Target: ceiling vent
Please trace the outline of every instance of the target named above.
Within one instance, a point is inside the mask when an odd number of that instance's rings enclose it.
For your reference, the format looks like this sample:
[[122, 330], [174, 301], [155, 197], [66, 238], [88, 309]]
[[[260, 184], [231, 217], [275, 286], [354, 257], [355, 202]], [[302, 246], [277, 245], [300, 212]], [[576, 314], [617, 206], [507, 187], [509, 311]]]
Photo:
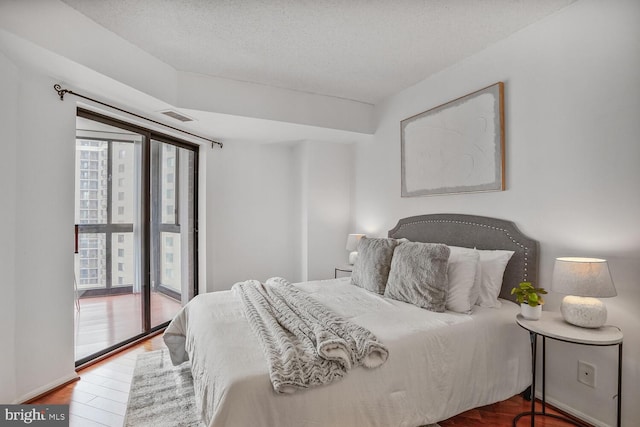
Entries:
[[160, 111], [160, 113], [167, 116], [179, 121], [184, 122], [188, 122], [196, 120], [192, 118], [185, 115], [174, 110], [163, 110], [165, 111]]

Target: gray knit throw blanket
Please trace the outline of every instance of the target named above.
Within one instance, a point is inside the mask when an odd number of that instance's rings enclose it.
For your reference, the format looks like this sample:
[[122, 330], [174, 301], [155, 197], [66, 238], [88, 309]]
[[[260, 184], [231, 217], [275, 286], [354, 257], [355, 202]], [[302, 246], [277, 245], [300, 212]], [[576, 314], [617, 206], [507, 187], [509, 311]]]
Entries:
[[350, 369], [361, 365], [371, 369], [379, 366], [387, 360], [388, 350], [370, 331], [340, 317], [302, 291], [298, 289], [282, 278], [271, 278], [264, 284], [254, 280], [237, 283], [232, 288], [241, 299], [244, 311], [253, 331], [259, 339], [268, 364], [271, 381], [276, 392], [281, 393], [291, 393], [297, 390], [330, 383], [343, 377]]

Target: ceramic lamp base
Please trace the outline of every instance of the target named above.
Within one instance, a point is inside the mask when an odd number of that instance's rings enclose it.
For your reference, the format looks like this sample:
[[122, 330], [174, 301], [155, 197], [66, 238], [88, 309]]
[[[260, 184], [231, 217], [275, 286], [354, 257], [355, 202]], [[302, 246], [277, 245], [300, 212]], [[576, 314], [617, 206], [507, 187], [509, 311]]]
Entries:
[[349, 264], [353, 265], [354, 264], [355, 264], [358, 254], [357, 250], [352, 252], [350, 252], [349, 257]]
[[574, 325], [586, 328], [599, 328], [606, 322], [607, 314], [606, 306], [598, 298], [573, 296], [569, 295], [564, 298], [561, 304], [561, 312], [565, 321]]

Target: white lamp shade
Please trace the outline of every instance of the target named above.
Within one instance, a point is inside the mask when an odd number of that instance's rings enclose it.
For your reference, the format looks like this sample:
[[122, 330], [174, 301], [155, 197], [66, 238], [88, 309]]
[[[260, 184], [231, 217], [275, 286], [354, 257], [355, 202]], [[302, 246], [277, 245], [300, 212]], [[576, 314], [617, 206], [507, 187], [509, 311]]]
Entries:
[[614, 285], [612, 281], [607, 261], [603, 259], [588, 258], [565, 257], [556, 259], [552, 278], [551, 289], [556, 292], [571, 295], [586, 297], [613, 297], [617, 295]]
[[346, 245], [346, 250], [351, 251], [356, 251], [358, 246], [358, 244], [361, 238], [365, 237], [365, 234], [349, 234], [348, 237]]

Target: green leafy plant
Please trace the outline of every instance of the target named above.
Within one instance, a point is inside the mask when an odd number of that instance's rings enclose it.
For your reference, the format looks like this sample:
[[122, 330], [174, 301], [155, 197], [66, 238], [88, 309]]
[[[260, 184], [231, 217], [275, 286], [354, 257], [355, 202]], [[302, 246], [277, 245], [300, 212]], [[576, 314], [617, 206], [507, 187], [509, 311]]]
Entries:
[[542, 288], [535, 288], [531, 282], [521, 282], [518, 287], [514, 287], [511, 291], [511, 295], [516, 294], [516, 301], [519, 303], [525, 303], [532, 307], [544, 304], [544, 300], [541, 295], [543, 294], [547, 294], [547, 291]]

